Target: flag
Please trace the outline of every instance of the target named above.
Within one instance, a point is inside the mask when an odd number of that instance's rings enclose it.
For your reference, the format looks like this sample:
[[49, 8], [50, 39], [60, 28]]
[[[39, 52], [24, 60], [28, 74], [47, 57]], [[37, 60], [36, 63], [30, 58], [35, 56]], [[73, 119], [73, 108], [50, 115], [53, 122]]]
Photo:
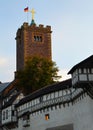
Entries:
[[28, 7], [26, 7], [25, 9], [24, 7], [24, 12], [28, 12]]

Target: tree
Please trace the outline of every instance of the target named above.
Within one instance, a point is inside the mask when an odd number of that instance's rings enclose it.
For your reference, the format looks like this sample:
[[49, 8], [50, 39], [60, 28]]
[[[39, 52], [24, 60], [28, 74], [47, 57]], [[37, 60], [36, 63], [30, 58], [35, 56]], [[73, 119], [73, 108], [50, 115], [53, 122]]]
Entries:
[[24, 69], [25, 70], [19, 71], [17, 73], [17, 84], [18, 88], [20, 88], [23, 92], [24, 94], [28, 94], [47, 85], [57, 82], [58, 80], [61, 76], [59, 76], [57, 75], [58, 71], [59, 71], [57, 65], [56, 67], [56, 63], [47, 59], [39, 57], [32, 57], [34, 58], [29, 58], [26, 63]]

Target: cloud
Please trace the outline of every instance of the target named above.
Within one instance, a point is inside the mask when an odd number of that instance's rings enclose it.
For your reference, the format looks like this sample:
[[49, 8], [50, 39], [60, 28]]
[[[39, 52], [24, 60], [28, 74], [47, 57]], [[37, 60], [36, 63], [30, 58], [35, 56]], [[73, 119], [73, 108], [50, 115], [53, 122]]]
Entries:
[[14, 59], [13, 59], [9, 57], [0, 57], [0, 80], [1, 82], [5, 82], [12, 81], [14, 78], [14, 74], [15, 68]]
[[68, 70], [66, 69], [61, 69], [58, 74], [59, 75], [63, 77], [58, 81], [61, 81], [71, 78], [71, 75], [66, 74], [68, 73]]
[[3, 67], [7, 65], [7, 59], [5, 58], [0, 57], [0, 67]]

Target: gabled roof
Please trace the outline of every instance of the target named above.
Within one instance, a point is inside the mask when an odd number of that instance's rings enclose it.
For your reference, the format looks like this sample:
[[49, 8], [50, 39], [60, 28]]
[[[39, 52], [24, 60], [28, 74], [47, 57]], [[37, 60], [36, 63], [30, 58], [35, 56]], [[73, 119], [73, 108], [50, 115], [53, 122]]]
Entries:
[[12, 105], [15, 100], [16, 100], [20, 93], [19, 91], [18, 93], [12, 96], [8, 102], [6, 102], [6, 104], [1, 108], [3, 109], [7, 107]]
[[91, 55], [91, 56], [82, 61], [74, 66], [68, 73], [68, 74], [72, 74], [74, 70], [76, 70], [78, 68], [93, 68], [93, 55]]
[[16, 107], [21, 105], [27, 102], [32, 100], [33, 99], [37, 98], [49, 93], [57, 91], [66, 89], [71, 87], [72, 86], [71, 81], [71, 79], [69, 79], [67, 80], [53, 84], [42, 88], [27, 96], [21, 100], [20, 101], [16, 106]]
[[3, 97], [5, 97], [10, 93], [12, 89], [16, 89], [16, 79], [13, 80], [13, 81], [9, 83], [7, 87], [3, 90]]
[[8, 83], [0, 83], [0, 93], [6, 89], [10, 83], [11, 82], [6, 82]]

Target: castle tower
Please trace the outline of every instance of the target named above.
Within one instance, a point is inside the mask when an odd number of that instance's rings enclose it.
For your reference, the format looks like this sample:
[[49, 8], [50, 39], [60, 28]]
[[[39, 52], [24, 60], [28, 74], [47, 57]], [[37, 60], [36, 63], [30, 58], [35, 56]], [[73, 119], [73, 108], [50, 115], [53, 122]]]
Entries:
[[32, 16], [32, 20], [30, 25], [27, 23], [23, 23], [23, 25], [17, 30], [16, 39], [16, 48], [17, 54], [16, 52], [17, 56], [16, 55], [17, 59], [17, 66], [16, 71], [22, 70], [24, 67], [26, 61], [29, 57], [38, 56], [50, 59], [51, 60], [52, 60], [51, 51], [51, 26], [48, 26], [44, 27], [44, 26], [40, 24], [39, 26], [36, 25], [34, 20]]

